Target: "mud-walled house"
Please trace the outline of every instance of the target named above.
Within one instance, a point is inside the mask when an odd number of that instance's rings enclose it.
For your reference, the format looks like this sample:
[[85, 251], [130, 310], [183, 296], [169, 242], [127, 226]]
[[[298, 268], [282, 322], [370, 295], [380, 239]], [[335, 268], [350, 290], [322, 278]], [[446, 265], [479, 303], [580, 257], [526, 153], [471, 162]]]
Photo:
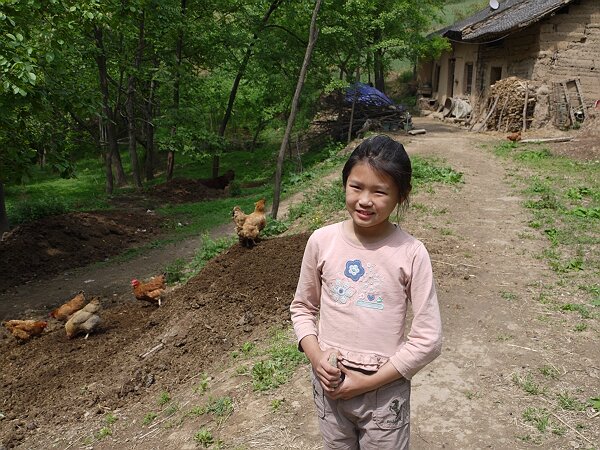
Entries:
[[[494, 110], [495, 114], [486, 127], [502, 129], [511, 109], [518, 116], [512, 124], [506, 123], [506, 129], [537, 126], [550, 122], [558, 126], [573, 126], [575, 122], [584, 120], [586, 111], [600, 106], [600, 8], [600, 0], [490, 0], [489, 7], [436, 33], [450, 40], [451, 48], [435, 61], [424, 61], [419, 65], [417, 82], [421, 106], [436, 109], [446, 115], [454, 103], [465, 102], [472, 106], [474, 119], [480, 121]], [[510, 101], [506, 99], [508, 91], [517, 96]]]

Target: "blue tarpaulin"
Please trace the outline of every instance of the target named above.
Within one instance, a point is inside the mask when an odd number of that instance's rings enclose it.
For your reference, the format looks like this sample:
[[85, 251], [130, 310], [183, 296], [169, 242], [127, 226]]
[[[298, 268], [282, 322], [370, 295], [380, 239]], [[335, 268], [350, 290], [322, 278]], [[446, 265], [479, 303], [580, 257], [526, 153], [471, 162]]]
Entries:
[[365, 83], [355, 83], [346, 89], [346, 93], [345, 100], [351, 104], [354, 100], [356, 94], [356, 102], [367, 105], [382, 106], [394, 105], [393, 101], [383, 93], [377, 89]]

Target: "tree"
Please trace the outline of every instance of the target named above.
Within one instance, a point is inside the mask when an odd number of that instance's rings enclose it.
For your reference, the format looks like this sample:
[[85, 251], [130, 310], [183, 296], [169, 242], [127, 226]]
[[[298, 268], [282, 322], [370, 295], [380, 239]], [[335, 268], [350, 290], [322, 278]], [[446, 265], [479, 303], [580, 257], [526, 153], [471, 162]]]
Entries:
[[306, 75], [317, 39], [319, 31], [316, 24], [317, 18], [321, 4], [321, 0], [316, 0], [312, 16], [309, 33], [309, 41], [306, 50], [303, 64], [299, 76], [290, 111], [286, 128], [279, 152], [277, 162], [272, 211], [272, 217], [276, 220], [278, 211], [280, 196], [284, 157], [296, 116], [299, 99], [305, 81]]

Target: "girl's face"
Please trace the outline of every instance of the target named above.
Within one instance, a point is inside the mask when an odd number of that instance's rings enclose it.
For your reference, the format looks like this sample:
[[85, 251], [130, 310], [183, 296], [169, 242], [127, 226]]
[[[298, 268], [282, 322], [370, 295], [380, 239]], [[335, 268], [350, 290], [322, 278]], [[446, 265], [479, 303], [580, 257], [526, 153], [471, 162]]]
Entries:
[[389, 223], [388, 219], [400, 200], [397, 186], [388, 174], [375, 172], [366, 162], [359, 162], [350, 171], [345, 188], [346, 207], [352, 219], [356, 233], [365, 236], [375, 237], [379, 235], [384, 236], [389, 232]]

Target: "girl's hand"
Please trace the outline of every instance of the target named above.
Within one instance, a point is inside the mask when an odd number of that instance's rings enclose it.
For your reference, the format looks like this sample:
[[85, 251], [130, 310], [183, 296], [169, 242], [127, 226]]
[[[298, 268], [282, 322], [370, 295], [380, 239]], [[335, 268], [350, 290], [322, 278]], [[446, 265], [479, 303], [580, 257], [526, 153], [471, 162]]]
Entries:
[[324, 391], [328, 393], [332, 392], [340, 385], [341, 381], [342, 372], [339, 367], [332, 366], [329, 360], [332, 353], [340, 356], [336, 350], [329, 350], [324, 352], [320, 351], [319, 352], [311, 363], [316, 374], [323, 387]]
[[326, 392], [326, 395], [334, 400], [341, 399], [347, 400], [367, 392], [374, 389], [370, 385], [370, 379], [372, 376], [364, 374], [358, 371], [350, 370], [338, 363], [338, 367], [344, 376], [343, 382], [338, 385], [339, 386], [331, 391]]

